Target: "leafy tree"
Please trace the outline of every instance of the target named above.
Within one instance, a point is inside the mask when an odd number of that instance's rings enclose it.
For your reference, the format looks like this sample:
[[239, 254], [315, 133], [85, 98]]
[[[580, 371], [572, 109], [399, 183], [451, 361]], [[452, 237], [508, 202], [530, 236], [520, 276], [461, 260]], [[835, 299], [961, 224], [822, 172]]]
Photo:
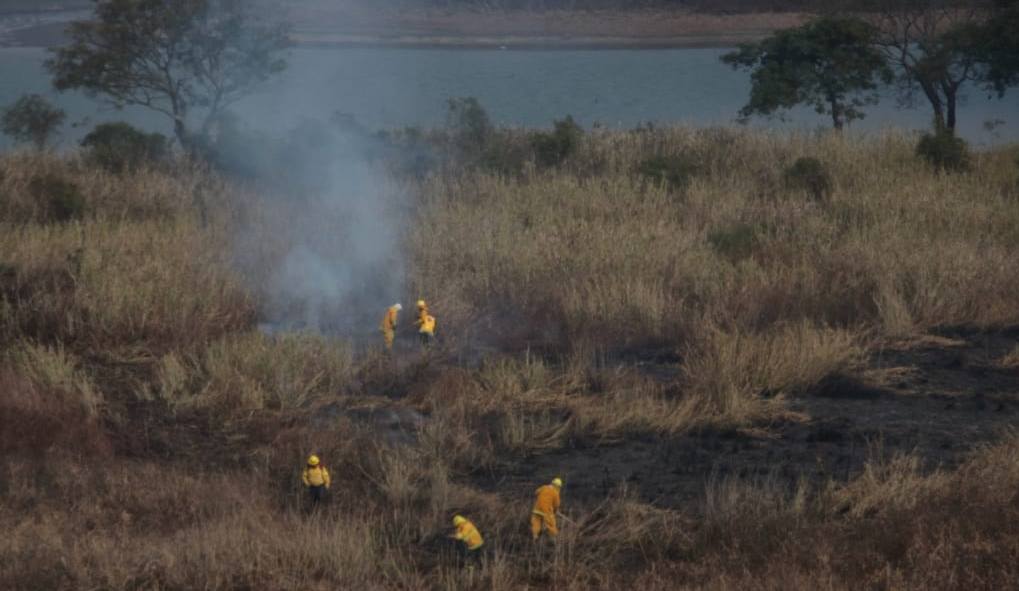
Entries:
[[834, 128], [841, 130], [846, 123], [864, 116], [859, 108], [877, 102], [876, 90], [879, 82], [891, 77], [883, 56], [871, 45], [876, 31], [868, 24], [858, 19], [839, 17], [823, 17], [796, 28], [780, 31], [759, 42], [741, 45], [738, 50], [724, 55], [721, 60], [733, 67], [751, 70], [752, 87], [749, 102], [740, 112], [744, 118], [755, 114], [768, 115], [801, 104], [811, 105], [818, 113], [830, 115]]
[[118, 108], [128, 105], [139, 105], [158, 111], [172, 120], [176, 137], [185, 148], [191, 145], [190, 116], [196, 111], [203, 114], [200, 131], [203, 136], [221, 111], [250, 92], [258, 84], [284, 69], [285, 63], [278, 54], [288, 44], [285, 26], [256, 15], [250, 0], [95, 0], [94, 19], [72, 23], [68, 30], [71, 41], [68, 46], [56, 49], [47, 64], [58, 90], [79, 89], [92, 96], [101, 96]]
[[989, 22], [978, 33], [978, 38], [981, 42], [977, 50], [979, 60], [988, 68], [984, 82], [988, 88], [997, 92], [999, 96], [1003, 96], [1007, 88], [1019, 84], [1019, 0], [1004, 0], [999, 2], [997, 8]]
[[934, 127], [954, 133], [957, 120], [957, 111], [962, 89], [969, 83], [988, 82], [989, 70], [981, 55], [990, 9], [987, 2], [980, 0], [964, 3], [951, 0], [900, 0], [896, 2], [873, 0], [878, 30], [877, 45], [897, 72], [901, 102], [911, 104], [919, 92], [933, 108]]
[[51, 105], [45, 98], [37, 94], [28, 94], [23, 96], [2, 111], [0, 122], [3, 132], [20, 142], [31, 142], [40, 150], [44, 149], [50, 138], [62, 124], [66, 117], [65, 111]]

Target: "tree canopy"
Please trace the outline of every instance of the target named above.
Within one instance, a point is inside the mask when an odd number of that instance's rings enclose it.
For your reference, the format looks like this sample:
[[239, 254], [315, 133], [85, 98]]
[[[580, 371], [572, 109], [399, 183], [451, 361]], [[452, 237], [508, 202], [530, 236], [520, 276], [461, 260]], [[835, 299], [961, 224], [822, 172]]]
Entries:
[[744, 44], [736, 51], [723, 55], [722, 60], [733, 67], [750, 69], [752, 82], [750, 99], [740, 112], [742, 116], [767, 115], [802, 104], [810, 105], [819, 113], [830, 115], [834, 128], [841, 129], [845, 123], [864, 117], [861, 107], [876, 102], [879, 82], [890, 79], [890, 73], [881, 54], [872, 45], [875, 33], [873, 27], [857, 18], [824, 17], [795, 28], [780, 31], [757, 43]]
[[37, 94], [28, 94], [21, 97], [12, 104], [0, 112], [0, 128], [6, 134], [20, 142], [32, 142], [36, 148], [42, 150], [54, 133], [61, 125], [67, 116], [64, 111], [51, 105], [45, 98]]
[[1015, 0], [973, 0], [963, 3], [952, 0], [871, 0], [865, 5], [879, 32], [877, 43], [896, 73], [902, 102], [910, 105], [918, 95], [925, 98], [932, 107], [935, 127], [954, 133], [959, 104], [966, 85], [979, 85], [1003, 96], [1007, 88], [1019, 83], [1019, 3]]
[[104, 98], [114, 106], [139, 105], [163, 113], [172, 120], [176, 137], [186, 147], [191, 145], [192, 115], [200, 114], [200, 131], [203, 135], [224, 109], [286, 66], [279, 52], [289, 44], [285, 25], [255, 13], [254, 2], [240, 0], [96, 0], [93, 19], [73, 23], [69, 28], [70, 44], [55, 50], [48, 64], [57, 90], [75, 89]]
[[988, 67], [984, 81], [987, 86], [997, 92], [1000, 96], [1004, 94], [1007, 88], [1019, 84], [1019, 0], [1001, 0], [982, 34], [978, 37], [982, 42], [978, 50], [978, 59]]

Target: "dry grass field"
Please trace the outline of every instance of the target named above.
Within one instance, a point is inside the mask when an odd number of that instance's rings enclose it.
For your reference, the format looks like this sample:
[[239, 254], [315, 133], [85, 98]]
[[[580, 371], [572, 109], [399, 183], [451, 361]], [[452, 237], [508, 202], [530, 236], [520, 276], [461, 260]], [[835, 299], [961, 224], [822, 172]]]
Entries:
[[[977, 153], [969, 173], [941, 174], [916, 157], [910, 137], [770, 134], [740, 129], [590, 131], [563, 165], [547, 168], [528, 163], [511, 175], [452, 165], [419, 179], [395, 179], [384, 185], [413, 202], [401, 209], [399, 251], [408, 262], [404, 302], [427, 296], [441, 324], [439, 345], [423, 354], [405, 333], [392, 359], [376, 343], [332, 334], [267, 334], [257, 329], [266, 294], [262, 279], [289, 243], [284, 231], [260, 222], [280, 205], [271, 196], [184, 163], [114, 176], [75, 156], [20, 152], [0, 155], [0, 531], [0, 588], [9, 589], [878, 589], [1006, 589], [1019, 584], [1019, 435], [1011, 427], [1019, 413], [1019, 164], [1014, 150]], [[525, 528], [534, 488], [557, 474], [565, 478], [564, 511], [570, 518], [556, 544], [532, 545]], [[485, 535], [488, 552], [480, 569], [460, 569], [445, 535], [454, 512], [469, 515]], [[335, 476], [329, 503], [310, 515], [298, 480], [303, 459], [314, 450]], [[818, 158], [831, 174], [823, 196], [798, 188], [783, 171], [803, 155]], [[642, 161], [679, 155], [696, 164], [685, 182], [661, 182], [639, 173]], [[241, 263], [234, 256], [239, 225], [263, 244]]]

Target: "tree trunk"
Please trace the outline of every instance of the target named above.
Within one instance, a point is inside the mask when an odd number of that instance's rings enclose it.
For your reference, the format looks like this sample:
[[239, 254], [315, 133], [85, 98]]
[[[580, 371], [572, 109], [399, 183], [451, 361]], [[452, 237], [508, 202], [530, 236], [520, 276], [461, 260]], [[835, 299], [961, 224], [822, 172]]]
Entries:
[[190, 152], [191, 145], [190, 144], [190, 139], [185, 122], [183, 120], [180, 116], [174, 117], [174, 132], [177, 139], [181, 146], [186, 152]]
[[837, 99], [831, 98], [829, 100], [832, 120], [834, 129], [838, 131], [842, 131], [844, 124], [843, 108]]
[[[933, 83], [929, 82], [920, 81], [921, 89], [931, 105], [934, 113], [934, 126], [937, 131], [946, 130], [945, 105], [937, 88]], [[953, 122], [954, 120], [954, 111], [953, 113]]]
[[956, 126], [957, 93], [957, 88], [952, 88], [950, 89], [945, 89], [946, 99], [946, 110], [947, 114], [946, 125], [946, 129], [954, 134]]

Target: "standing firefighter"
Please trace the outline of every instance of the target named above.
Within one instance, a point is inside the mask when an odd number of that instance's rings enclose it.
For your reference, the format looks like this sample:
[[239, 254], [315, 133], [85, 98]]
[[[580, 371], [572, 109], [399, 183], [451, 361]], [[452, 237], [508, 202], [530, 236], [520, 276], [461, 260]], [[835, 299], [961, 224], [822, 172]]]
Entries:
[[550, 536], [555, 537], [558, 533], [556, 518], [560, 505], [560, 492], [562, 485], [562, 480], [557, 477], [552, 480], [550, 484], [539, 487], [536, 491], [536, 499], [531, 513], [530, 522], [532, 537], [536, 542], [544, 529]]
[[419, 334], [422, 344], [427, 347], [434, 341], [435, 335], [434, 335], [436, 320], [429, 312], [427, 304], [424, 300], [417, 300], [418, 318], [414, 323], [419, 329]]
[[321, 463], [318, 455], [311, 455], [307, 461], [307, 465], [302, 474], [302, 481], [309, 493], [313, 507], [318, 506], [324, 498], [326, 490], [330, 487], [331, 483], [329, 472]]
[[391, 350], [393, 345], [398, 321], [398, 315], [402, 308], [401, 303], [397, 303], [387, 308], [387, 309], [380, 325], [380, 329], [383, 335], [386, 349]]
[[480, 558], [481, 551], [484, 541], [479, 531], [473, 523], [460, 515], [455, 515], [452, 520], [455, 531], [449, 538], [462, 542], [458, 547], [459, 553], [465, 564], [472, 564], [478, 562]]

